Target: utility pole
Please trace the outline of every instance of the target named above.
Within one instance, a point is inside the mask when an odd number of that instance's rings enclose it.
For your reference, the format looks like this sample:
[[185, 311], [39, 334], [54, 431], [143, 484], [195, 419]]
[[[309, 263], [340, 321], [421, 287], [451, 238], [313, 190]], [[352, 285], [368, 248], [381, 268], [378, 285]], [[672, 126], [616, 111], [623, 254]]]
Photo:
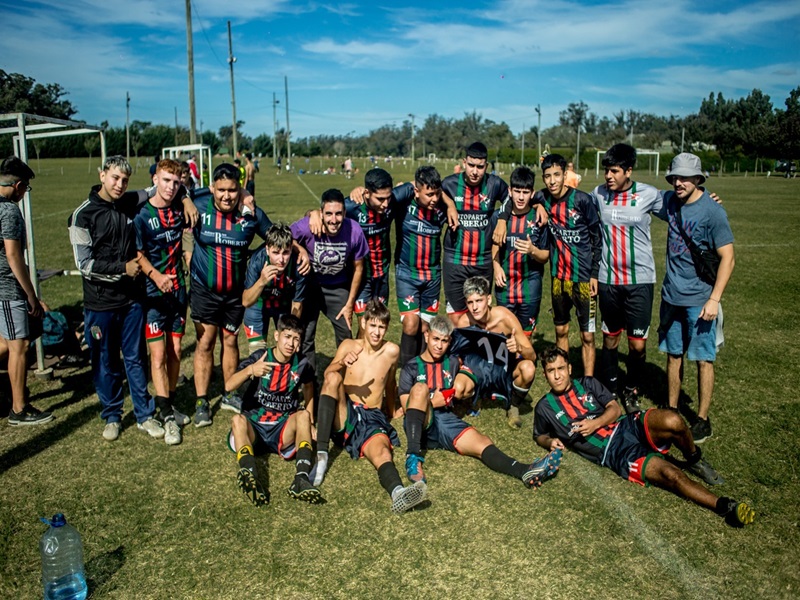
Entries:
[[273, 109], [273, 164], [277, 164], [277, 125], [276, 108], [279, 103], [279, 99], [277, 101], [275, 92], [273, 92], [273, 102], [272, 100]]
[[525, 126], [524, 121], [522, 125], [521, 140], [521, 156], [520, 165], [524, 167], [524, 161], [525, 139]]
[[232, 153], [233, 158], [237, 158], [238, 150], [237, 123], [234, 82], [234, 64], [237, 60], [233, 55], [232, 49], [231, 26], [230, 20], [227, 23], [229, 47], [229, 53], [228, 62], [230, 66], [231, 98], [233, 120], [232, 141], [233, 146]]
[[537, 104], [535, 110], [538, 116], [537, 134], [538, 150], [538, 155], [536, 161], [536, 166], [539, 167], [540, 165], [539, 161], [542, 155], [541, 142], [541, 110], [540, 105]]
[[411, 119], [411, 156], [412, 168], [415, 160], [415, 115], [410, 113], [408, 115]]
[[286, 119], [287, 127], [286, 125], [287, 148], [287, 165], [291, 171], [293, 160], [292, 161], [291, 145], [291, 134], [289, 116], [288, 84], [288, 76], [285, 76], [285, 99]]
[[192, 18], [191, 15], [191, 0], [185, 0], [186, 12], [187, 50], [188, 76], [189, 96], [190, 130], [190, 144], [197, 144], [196, 125], [195, 92], [194, 79], [193, 48]]
[[175, 118], [175, 143], [176, 147], [179, 143], [178, 134], [178, 114], [177, 107], [174, 108]]
[[130, 117], [130, 97], [129, 92], [126, 92], [126, 158], [130, 163]]

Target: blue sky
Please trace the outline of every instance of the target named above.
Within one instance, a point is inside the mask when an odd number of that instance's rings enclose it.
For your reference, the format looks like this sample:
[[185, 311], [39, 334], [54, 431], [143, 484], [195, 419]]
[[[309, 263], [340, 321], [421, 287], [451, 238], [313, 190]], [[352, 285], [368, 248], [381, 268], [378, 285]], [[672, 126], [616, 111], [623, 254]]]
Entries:
[[[231, 121], [226, 21], [231, 20], [235, 57], [237, 115], [249, 136], [272, 131], [272, 92], [279, 94], [279, 126], [285, 126], [284, 75], [289, 78], [292, 137], [320, 134], [362, 134], [385, 123], [401, 124], [413, 112], [419, 125], [429, 113], [455, 118], [474, 110], [491, 120], [507, 122], [515, 133], [535, 123], [534, 105], [541, 104], [543, 127], [551, 126], [569, 102], [584, 100], [595, 113], [608, 116], [621, 109], [680, 115], [698, 111], [700, 101], [712, 91], [738, 98], [759, 87], [780, 107], [791, 89], [800, 85], [800, 2], [781, 0], [768, 2], [660, 0], [574, 1], [505, 0], [492, 2], [318, 2], [311, 0], [192, 0], [198, 125], [215, 130]], [[66, 87], [80, 119], [95, 124], [125, 125], [125, 91], [131, 93], [131, 119], [172, 124], [177, 106], [179, 123], [189, 125], [184, 0], [33, 0], [13, 4], [0, 0], [4, 30], [0, 38], [0, 68]]]

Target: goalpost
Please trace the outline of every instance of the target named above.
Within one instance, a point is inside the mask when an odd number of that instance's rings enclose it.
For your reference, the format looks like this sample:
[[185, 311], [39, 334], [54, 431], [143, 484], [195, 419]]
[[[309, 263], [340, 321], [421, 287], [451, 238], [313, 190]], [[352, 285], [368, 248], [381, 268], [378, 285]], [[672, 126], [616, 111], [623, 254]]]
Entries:
[[[642, 156], [656, 156], [655, 165], [655, 175], [659, 176], [660, 160], [660, 153], [653, 150], [642, 150], [636, 149], [637, 159]], [[605, 154], [606, 150], [598, 150], [596, 156], [596, 178], [597, 176], [599, 179], [602, 156]]]

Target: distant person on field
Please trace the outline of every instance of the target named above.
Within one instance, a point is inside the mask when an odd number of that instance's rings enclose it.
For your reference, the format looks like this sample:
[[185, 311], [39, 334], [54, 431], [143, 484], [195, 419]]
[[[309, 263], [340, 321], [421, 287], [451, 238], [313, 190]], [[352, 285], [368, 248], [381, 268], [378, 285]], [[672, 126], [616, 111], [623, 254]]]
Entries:
[[255, 175], [257, 171], [256, 167], [253, 161], [253, 154], [249, 152], [245, 154], [245, 171], [246, 175], [245, 188], [251, 195], [255, 196]]
[[577, 188], [580, 184], [582, 179], [581, 175], [575, 172], [574, 167], [574, 163], [570, 161], [567, 165], [565, 176], [565, 185], [573, 188]]
[[153, 162], [150, 167], [149, 170], [151, 178], [155, 176], [156, 171], [158, 163], [160, 159], [161, 158], [157, 155], [153, 157]]
[[[674, 158], [665, 177], [675, 191], [665, 193], [662, 214], [668, 221], [667, 256], [666, 270], [661, 292], [662, 299], [660, 311], [659, 349], [668, 354], [667, 367], [669, 407], [677, 408], [682, 382], [684, 353], [689, 360], [697, 361], [699, 402], [697, 420], [692, 426], [692, 436], [699, 443], [712, 435], [709, 411], [714, 389], [714, 362], [718, 348], [722, 342], [722, 315], [721, 300], [734, 268], [734, 255], [733, 236], [724, 208], [712, 199], [701, 186], [705, 180], [698, 157], [689, 153], [681, 153]], [[705, 253], [704, 260], [711, 262], [714, 256], [718, 261], [717, 274], [702, 272], [699, 253]]]
[[38, 410], [26, 401], [27, 353], [33, 332], [28, 318], [41, 319], [44, 312], [30, 278], [24, 255], [26, 247], [26, 227], [18, 203], [30, 188], [29, 182], [36, 176], [28, 165], [14, 156], [4, 159], [0, 166], [0, 250], [0, 356], [8, 359], [7, 369], [11, 387], [12, 405], [9, 415], [9, 425], [34, 425], [48, 422], [54, 418], [51, 413]]
[[[202, 185], [201, 181], [201, 175], [198, 166], [196, 162], [196, 155], [192, 154], [187, 162], [190, 168], [191, 174], [194, 184], [192, 187], [197, 187]], [[186, 189], [191, 189], [190, 187]]]
[[[685, 422], [677, 412], [665, 409], [655, 409], [624, 415], [613, 395], [597, 380], [591, 377], [573, 379], [567, 351], [551, 346], [541, 353], [542, 369], [551, 390], [536, 403], [533, 436], [536, 443], [547, 451], [569, 448], [593, 463], [610, 468], [621, 477], [644, 486], [652, 484], [670, 491], [716, 513], [733, 527], [742, 527], [753, 522], [756, 513], [746, 504], [727, 497], [718, 497], [685, 475], [681, 469], [687, 470], [711, 486], [725, 483], [717, 472], [702, 458], [702, 454]], [[669, 449], [674, 445], [685, 458], [678, 468], [675, 458], [667, 460]]]

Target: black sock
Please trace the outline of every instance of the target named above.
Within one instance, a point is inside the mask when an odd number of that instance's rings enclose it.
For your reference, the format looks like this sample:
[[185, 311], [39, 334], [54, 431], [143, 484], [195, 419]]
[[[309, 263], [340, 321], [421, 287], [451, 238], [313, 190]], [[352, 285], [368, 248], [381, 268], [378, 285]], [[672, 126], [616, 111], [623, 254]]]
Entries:
[[174, 404], [176, 399], [176, 392], [175, 390], [171, 390], [169, 393], [169, 398], [170, 404]]
[[159, 410], [162, 421], [166, 421], [168, 419], [174, 419], [173, 410], [171, 403], [167, 397], [159, 396], [155, 396], [155, 402]]
[[729, 509], [729, 505], [732, 501], [732, 499], [727, 497], [720, 497], [717, 501], [714, 511], [718, 516], [724, 516], [728, 513]]
[[482, 453], [480, 459], [487, 467], [494, 471], [512, 476], [519, 479], [527, 472], [528, 466], [506, 455], [494, 445], [490, 445]]
[[697, 446], [695, 452], [687, 456], [686, 457], [686, 462], [689, 467], [699, 462], [702, 457], [702, 452], [701, 447]]
[[237, 453], [237, 460], [239, 467], [247, 469], [254, 473], [256, 472], [256, 463], [252, 448], [249, 444], [241, 447]]
[[388, 461], [377, 468], [379, 480], [382, 486], [391, 497], [393, 491], [398, 487], [402, 487], [402, 481], [396, 468], [392, 461]]
[[617, 388], [619, 353], [617, 348], [613, 349], [603, 348], [601, 353], [602, 373], [604, 385], [613, 393], [617, 393]]
[[638, 389], [641, 384], [642, 376], [646, 359], [646, 353], [637, 353], [629, 349], [629, 353], [627, 361], [627, 380], [626, 387]]
[[407, 438], [407, 453], [419, 455], [421, 452], [421, 439], [424, 426], [426, 413], [422, 410], [411, 408], [406, 411], [405, 420], [405, 430]]
[[311, 445], [307, 442], [301, 442], [296, 454], [296, 476], [305, 476], [307, 480], [312, 466], [313, 452]]
[[405, 333], [402, 333], [400, 347], [400, 361], [399, 366], [402, 368], [409, 361], [418, 355], [417, 350], [418, 346], [417, 341], [417, 337], [414, 335], [409, 335]]
[[528, 394], [528, 390], [523, 390], [519, 389], [515, 384], [512, 388], [510, 402], [512, 406], [520, 407], [524, 404]]
[[336, 410], [336, 399], [326, 394], [321, 394], [318, 403], [317, 426], [317, 451], [328, 451], [330, 437]]

